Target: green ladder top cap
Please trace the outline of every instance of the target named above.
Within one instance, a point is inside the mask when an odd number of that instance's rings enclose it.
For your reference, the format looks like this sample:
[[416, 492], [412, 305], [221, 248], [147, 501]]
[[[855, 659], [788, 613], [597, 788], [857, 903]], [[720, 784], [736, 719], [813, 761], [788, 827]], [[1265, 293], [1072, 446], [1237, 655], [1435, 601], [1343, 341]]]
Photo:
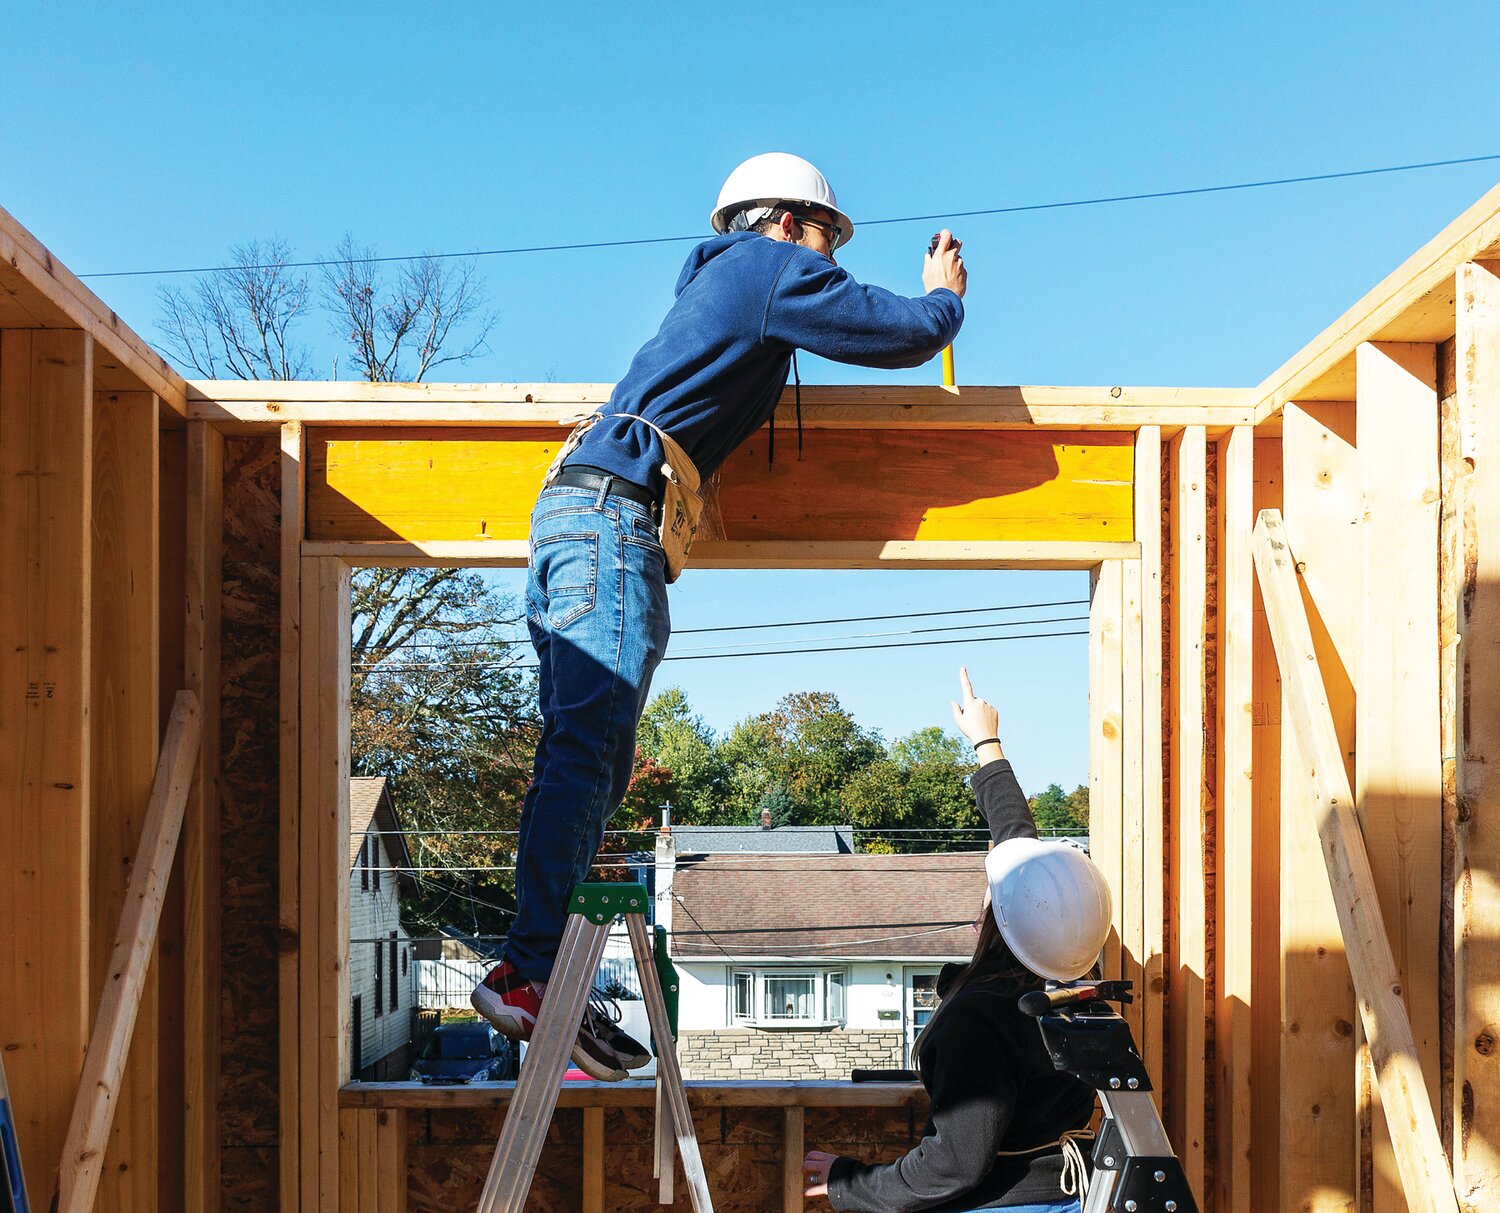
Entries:
[[575, 885], [571, 893], [568, 905], [569, 914], [581, 914], [595, 924], [602, 925], [622, 914], [645, 914], [649, 903], [649, 895], [644, 885], [637, 883], [600, 882]]

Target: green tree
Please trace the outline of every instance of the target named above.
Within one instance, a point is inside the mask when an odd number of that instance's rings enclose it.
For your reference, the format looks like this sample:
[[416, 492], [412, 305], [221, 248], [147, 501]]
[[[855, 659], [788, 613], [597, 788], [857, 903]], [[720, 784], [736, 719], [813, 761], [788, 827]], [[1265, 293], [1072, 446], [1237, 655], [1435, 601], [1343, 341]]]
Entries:
[[699, 715], [693, 713], [681, 688], [671, 687], [658, 694], [647, 707], [638, 730], [637, 744], [668, 772], [669, 778], [665, 798], [672, 803], [674, 820], [694, 824], [728, 824], [729, 773], [714, 734]]
[[1080, 785], [1072, 794], [1065, 793], [1061, 785], [1054, 782], [1041, 792], [1031, 797], [1029, 802], [1039, 830], [1045, 833], [1050, 831], [1082, 834], [1088, 831], [1088, 788]]
[[841, 792], [851, 777], [884, 755], [879, 733], [862, 729], [832, 693], [824, 692], [794, 692], [783, 697], [772, 711], [737, 723], [720, 750], [730, 769], [730, 796], [736, 820], [747, 822], [757, 818], [761, 797], [778, 784], [786, 788], [795, 806], [796, 820], [801, 824], [840, 824], [845, 818]]
[[352, 590], [351, 753], [354, 774], [388, 776], [416, 867], [502, 869], [492, 872], [416, 872], [417, 892], [402, 903], [406, 922], [416, 930], [454, 920], [477, 924], [486, 932], [503, 933], [513, 898], [514, 833], [484, 833], [516, 830], [538, 731], [534, 674], [521, 667], [526, 652], [515, 638], [519, 616], [515, 604], [476, 572], [450, 569], [369, 569], [355, 571]]

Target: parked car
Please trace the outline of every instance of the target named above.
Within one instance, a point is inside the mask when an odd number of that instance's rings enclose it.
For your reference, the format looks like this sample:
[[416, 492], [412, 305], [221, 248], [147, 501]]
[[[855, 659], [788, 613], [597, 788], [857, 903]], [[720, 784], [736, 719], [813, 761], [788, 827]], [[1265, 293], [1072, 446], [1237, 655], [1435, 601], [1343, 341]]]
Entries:
[[445, 1024], [436, 1029], [423, 1046], [411, 1069], [409, 1079], [426, 1083], [461, 1083], [504, 1080], [514, 1077], [516, 1067], [512, 1043], [485, 1022], [457, 1022]]

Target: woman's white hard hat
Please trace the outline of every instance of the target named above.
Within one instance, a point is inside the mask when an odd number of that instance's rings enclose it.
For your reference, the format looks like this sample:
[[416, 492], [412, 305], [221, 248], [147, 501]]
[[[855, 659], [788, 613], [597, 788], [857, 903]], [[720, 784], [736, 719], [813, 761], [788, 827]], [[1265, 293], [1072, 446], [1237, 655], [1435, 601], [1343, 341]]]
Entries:
[[852, 238], [854, 227], [852, 220], [839, 208], [833, 191], [820, 171], [805, 159], [788, 153], [770, 152], [752, 157], [735, 168], [725, 181], [710, 219], [713, 230], [719, 233], [727, 232], [733, 216], [742, 211], [753, 212], [747, 216], [750, 225], [760, 221], [778, 204], [797, 203], [823, 208], [833, 214], [841, 230], [839, 248]]
[[1015, 837], [999, 844], [985, 857], [992, 912], [1004, 940], [1020, 962], [1037, 975], [1060, 982], [1073, 981], [1085, 975], [1095, 963], [1110, 933], [1112, 908], [1111, 894], [1102, 872], [1084, 852], [1067, 843]]

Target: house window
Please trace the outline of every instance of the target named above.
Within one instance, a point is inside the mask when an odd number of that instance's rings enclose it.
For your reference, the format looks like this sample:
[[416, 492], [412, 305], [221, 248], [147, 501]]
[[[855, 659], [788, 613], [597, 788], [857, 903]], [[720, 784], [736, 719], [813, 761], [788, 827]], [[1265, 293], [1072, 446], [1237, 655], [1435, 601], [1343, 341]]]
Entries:
[[374, 953], [374, 990], [373, 1009], [375, 1017], [380, 1017], [383, 1012], [383, 954], [382, 941], [376, 939], [373, 943]]
[[381, 887], [381, 846], [378, 838], [371, 838], [369, 848], [371, 857], [370, 865], [373, 869], [373, 882], [375, 891], [379, 891]]
[[841, 1023], [845, 1017], [846, 974], [843, 969], [742, 970], [733, 973], [732, 1018], [736, 1021], [772, 1026]]
[[370, 887], [370, 881], [367, 855], [369, 842], [367, 837], [362, 843], [359, 853], [360, 878], [361, 890], [368, 891]]
[[406, 975], [408, 971], [408, 953], [406, 948], [402, 948], [401, 953], [401, 970], [402, 976]]
[[395, 931], [391, 932], [388, 946], [390, 975], [389, 1007], [392, 1011], [399, 1009], [399, 989], [397, 975], [397, 959], [398, 945]]

